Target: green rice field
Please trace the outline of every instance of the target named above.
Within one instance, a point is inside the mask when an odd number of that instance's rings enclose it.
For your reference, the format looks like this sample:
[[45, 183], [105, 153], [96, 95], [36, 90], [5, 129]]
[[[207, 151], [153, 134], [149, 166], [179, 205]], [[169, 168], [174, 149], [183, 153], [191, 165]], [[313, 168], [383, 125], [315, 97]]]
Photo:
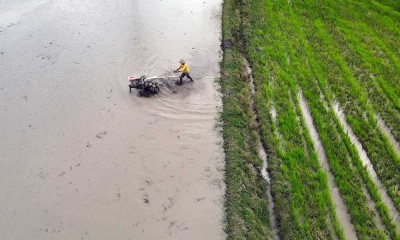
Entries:
[[[390, 0], [353, 1], [349, 0], [224, 0], [222, 23], [223, 56], [220, 81], [224, 109], [222, 113], [224, 144], [226, 159], [226, 229], [229, 239], [400, 239], [400, 158], [399, 154], [400, 130], [400, 1]], [[269, 179], [263, 178], [262, 172], [264, 165], [259, 153], [259, 140], [267, 154], [267, 170]], [[251, 72], [246, 69], [246, 61], [251, 66]]]

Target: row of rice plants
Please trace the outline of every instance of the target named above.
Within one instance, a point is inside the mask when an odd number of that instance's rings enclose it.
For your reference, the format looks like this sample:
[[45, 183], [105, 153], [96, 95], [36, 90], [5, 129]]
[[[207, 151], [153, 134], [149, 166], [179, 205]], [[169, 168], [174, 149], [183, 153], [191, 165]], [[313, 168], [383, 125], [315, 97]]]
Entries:
[[[331, 223], [336, 221], [327, 184], [326, 176], [324, 171], [319, 168], [317, 156], [314, 150], [310, 137], [308, 135], [304, 122], [300, 118], [301, 114], [296, 97], [296, 91], [293, 78], [282, 68], [275, 66], [277, 75], [270, 79], [268, 86], [272, 94], [265, 101], [273, 102], [277, 113], [276, 122], [275, 126], [280, 133], [280, 137], [274, 142], [275, 146], [278, 150], [278, 157], [282, 159], [282, 168], [286, 177], [291, 184], [291, 204], [297, 224], [293, 230], [296, 232], [294, 236], [299, 239], [323, 237], [332, 237], [331, 229], [327, 228], [327, 221]], [[330, 219], [326, 219], [326, 212], [332, 212]]]
[[[268, 147], [268, 156], [271, 162], [269, 166], [277, 171], [271, 171], [272, 184], [272, 192], [275, 198], [278, 196], [275, 207], [284, 221], [280, 221], [280, 235], [287, 239], [324, 238], [332, 239], [335, 234], [327, 225], [326, 211], [333, 213], [324, 173], [319, 170], [315, 152], [312, 150], [309, 138], [307, 138], [307, 147], [300, 131], [299, 122], [297, 122], [298, 109], [293, 109], [289, 115], [282, 117], [281, 124], [292, 123], [294, 128], [283, 131], [286, 139], [291, 139], [292, 130], [298, 131], [297, 138], [287, 147], [291, 150], [287, 153], [280, 152], [286, 159], [276, 157], [279, 153], [275, 151], [275, 147]], [[241, 1], [226, 1], [223, 9], [230, 9], [232, 13], [231, 19], [224, 19], [224, 29], [231, 28], [228, 35], [224, 30], [224, 39], [233, 39], [236, 48], [224, 50], [224, 60], [221, 66], [223, 71], [221, 80], [224, 105], [223, 119], [224, 123], [225, 148], [227, 152], [226, 180], [227, 184], [227, 228], [230, 239], [259, 239], [262, 234], [259, 230], [267, 227], [265, 221], [254, 222], [253, 218], [262, 216], [255, 213], [251, 215], [246, 212], [250, 209], [263, 206], [259, 203], [253, 203], [243, 200], [243, 188], [238, 191], [231, 191], [237, 188], [229, 185], [241, 186], [241, 182], [250, 177], [244, 174], [240, 174], [245, 166], [244, 160], [230, 154], [231, 142], [238, 141], [230, 138], [234, 132], [241, 133], [234, 136], [239, 139], [248, 132], [246, 125], [237, 125], [239, 120], [249, 119], [243, 122], [251, 122], [251, 115], [241, 103], [228, 101], [230, 99], [243, 102], [248, 94], [246, 83], [241, 72], [237, 70], [242, 68], [238, 59], [239, 54], [238, 48], [242, 42], [238, 37], [238, 29], [231, 27], [240, 22], [237, 18], [233, 21], [232, 16], [238, 15], [231, 7], [242, 9]], [[232, 170], [233, 159], [238, 159], [237, 166]], [[255, 147], [254, 142], [245, 141], [249, 147]], [[281, 106], [284, 102], [282, 97], [277, 105]], [[305, 157], [310, 154], [314, 157], [309, 158]], [[301, 164], [296, 164], [296, 160], [300, 160]], [[233, 119], [236, 124], [231, 126]], [[279, 164], [285, 160], [285, 165]], [[338, 221], [333, 221], [336, 227]], [[285, 111], [280, 107], [279, 112]], [[231, 57], [232, 52], [236, 53]], [[266, 213], [262, 211], [257, 213]], [[240, 110], [241, 114], [237, 114]]]
[[[240, 40], [237, 33], [240, 29], [240, 17], [235, 0], [225, 0], [223, 6], [223, 15], [222, 19], [223, 39], [227, 47], [224, 51], [223, 60], [220, 65], [221, 67], [221, 77], [220, 82], [223, 95], [222, 99], [224, 108], [221, 117], [223, 124], [223, 133], [226, 165], [225, 169], [226, 195], [225, 199], [226, 217], [226, 230], [228, 235], [228, 239], [269, 239], [270, 233], [268, 214], [268, 201], [266, 193], [266, 182], [261, 175], [262, 162], [258, 155], [256, 137], [257, 126], [254, 121], [250, 103], [250, 92], [247, 80], [247, 74], [244, 69], [242, 56], [240, 52]], [[281, 201], [285, 202], [286, 198]]]
[[302, 87], [304, 95], [306, 98], [316, 127], [325, 150], [325, 152], [341, 194], [345, 202], [352, 219], [359, 238], [383, 238], [383, 233], [378, 231], [373, 215], [369, 210], [367, 200], [362, 191], [363, 184], [360, 177], [355, 168], [354, 170], [345, 145], [342, 144], [342, 137], [338, 128], [341, 128], [332, 120], [335, 118], [332, 110], [325, 109], [325, 104], [323, 98], [321, 99], [321, 93], [315, 83], [316, 74], [313, 74], [319, 69], [310, 69], [310, 62], [316, 63], [312, 58], [313, 53], [312, 49], [308, 46], [302, 31], [308, 26], [298, 19], [296, 15], [288, 5], [287, 7], [291, 15], [292, 21], [284, 27], [285, 31], [288, 35], [296, 36], [287, 42], [289, 49], [292, 49], [293, 55], [291, 59], [297, 59], [291, 68], [295, 73], [298, 80], [298, 84]]
[[[320, 98], [321, 94], [316, 83], [313, 79], [326, 77], [319, 67], [319, 61], [315, 59], [314, 52], [303, 33], [313, 33], [308, 30], [311, 22], [306, 19], [295, 18], [290, 25], [285, 26], [285, 30], [288, 34], [296, 37], [287, 42], [294, 47], [298, 59], [297, 64], [293, 68], [297, 75], [298, 81], [308, 102], [315, 123], [324, 146], [332, 171], [335, 175], [341, 193], [346, 202], [351, 215], [355, 226], [359, 237], [372, 239], [374, 235], [377, 237], [382, 237], [384, 233], [377, 231], [376, 224], [372, 221], [373, 215], [368, 211], [367, 202], [361, 188], [365, 186], [361, 179], [364, 181], [369, 192], [382, 219], [392, 238], [399, 238], [396, 233], [396, 226], [392, 223], [388, 212], [388, 208], [383, 204], [376, 187], [365, 169], [354, 147], [336, 119], [332, 109], [325, 109], [326, 103]], [[293, 15], [300, 16], [302, 11], [300, 10]], [[367, 226], [371, 227], [371, 230], [363, 228]], [[289, 31], [296, 25], [296, 29]], [[356, 168], [353, 169], [354, 164]]]
[[[316, 15], [310, 17], [315, 27], [308, 40], [314, 50], [323, 70], [326, 74], [326, 79], [318, 79], [321, 87], [325, 91], [328, 96], [334, 94], [343, 108], [346, 115], [346, 119], [356, 134], [362, 144], [374, 166], [374, 168], [383, 184], [386, 188], [395, 205], [398, 210], [400, 209], [400, 162], [399, 158], [386, 138], [377, 127], [372, 111], [369, 106], [365, 93], [356, 80], [354, 74], [342, 55], [338, 42], [334, 38], [335, 33], [331, 29], [336, 27], [329, 22], [324, 23], [317, 13]], [[302, 4], [317, 4], [313, 1], [308, 1]], [[328, 12], [320, 14], [330, 14]]]
[[[287, 60], [287, 50], [282, 37], [282, 29], [280, 29], [281, 16], [285, 13], [279, 9], [279, 1], [274, 3], [262, 1], [243, 1], [243, 14], [246, 18], [243, 25], [246, 51], [252, 49], [248, 54], [253, 65], [256, 89], [256, 102], [262, 133], [262, 138], [267, 147], [277, 149], [278, 158], [282, 159], [281, 167], [277, 168], [270, 167], [271, 177], [277, 171], [283, 170], [291, 185], [287, 187], [286, 191], [291, 203], [292, 213], [296, 225], [290, 227], [285, 220], [286, 216], [282, 216], [280, 209], [276, 209], [277, 218], [280, 223], [280, 233], [283, 238], [288, 239], [335, 238], [335, 235], [343, 238], [332, 204], [325, 173], [319, 166], [317, 156], [313, 148], [313, 144], [306, 129], [296, 97], [296, 83]], [[252, 31], [265, 32], [265, 37], [255, 44], [251, 39]], [[277, 112], [276, 125], [269, 115], [268, 109], [271, 109], [273, 104]], [[268, 128], [271, 124], [274, 128], [272, 132], [279, 132], [281, 136], [272, 135]], [[277, 190], [275, 179], [272, 177], [272, 193]], [[267, 68], [260, 69], [258, 65], [254, 64], [258, 59], [263, 68], [267, 62]], [[271, 51], [259, 51], [266, 47]], [[260, 53], [259, 57], [254, 57], [256, 53]], [[326, 218], [325, 212], [330, 213]], [[280, 202], [279, 198], [274, 202]], [[322, 195], [318, 194], [320, 190]], [[267, 96], [264, 87], [267, 91]]]
[[[277, 2], [273, 3], [282, 8], [273, 10], [277, 14], [270, 17], [281, 24], [279, 31], [282, 38], [274, 39], [269, 35], [264, 33], [260, 40], [262, 34], [258, 34], [256, 42], [249, 42], [248, 47], [253, 60], [255, 76], [257, 72], [261, 72], [268, 73], [265, 64], [265, 56], [271, 56], [275, 54], [275, 49], [269, 48], [272, 52], [261, 52], [257, 50], [258, 44], [263, 44], [271, 46], [276, 45], [278, 42], [286, 44], [286, 49], [289, 53], [291, 64], [285, 68], [290, 70], [302, 85], [305, 94], [311, 102], [311, 109], [323, 142], [331, 168], [350, 213], [358, 235], [362, 238], [377, 239], [384, 238], [384, 233], [378, 230], [373, 215], [369, 210], [367, 206], [367, 201], [362, 190], [362, 181], [356, 170], [351, 168], [351, 161], [346, 146], [342, 144], [342, 136], [340, 136], [337, 125], [330, 119], [334, 118], [334, 114], [326, 110], [320, 98], [320, 94], [313, 81], [309, 80], [316, 77], [309, 71], [308, 60], [304, 51], [304, 40], [299, 27], [295, 28], [293, 26], [301, 24], [292, 16], [288, 16], [292, 19], [281, 18], [278, 16], [285, 16], [284, 11], [292, 15], [289, 4], [284, 0], [280, 6]], [[394, 234], [394, 228], [386, 214], [384, 219], [392, 233]], [[265, 74], [260, 74], [261, 79], [266, 78]], [[269, 33], [271, 29], [269, 25], [268, 32]], [[364, 170], [360, 164], [360, 169]], [[303, 42], [298, 41], [303, 39]]]
[[[378, 2], [390, 9], [391, 11], [393, 10], [399, 12], [400, 12], [400, 2], [396, 0], [377, 0], [377, 2]], [[376, 1], [371, 1], [374, 2]]]
[[[366, 199], [362, 189], [365, 183], [391, 239], [398, 239], [395, 228], [391, 222], [386, 206], [382, 203], [377, 189], [363, 165], [356, 151], [331, 110], [325, 109], [325, 104], [320, 97], [320, 89], [328, 101], [332, 101], [336, 95], [345, 110], [352, 126], [359, 126], [358, 135], [363, 133], [360, 123], [368, 123], [366, 134], [373, 130], [373, 140], [378, 140], [387, 149], [387, 143], [375, 126], [372, 111], [368, 106], [365, 91], [352, 77], [352, 69], [343, 64], [347, 61], [337, 50], [338, 40], [331, 35], [331, 25], [325, 26], [319, 15], [314, 12], [316, 3], [292, 3], [299, 20], [290, 9], [291, 1], [247, 0], [224, 0], [223, 40], [231, 40], [233, 47], [224, 51], [224, 59], [221, 64], [222, 74], [221, 80], [224, 108], [223, 114], [225, 147], [227, 164], [226, 171], [227, 192], [226, 197], [228, 239], [252, 239], [269, 238], [267, 201], [264, 187], [266, 183], [260, 176], [261, 160], [257, 157], [256, 130], [257, 126], [252, 119], [249, 88], [242, 60], [242, 54], [245, 50], [252, 64], [256, 91], [255, 100], [262, 138], [268, 154], [272, 196], [275, 200], [275, 211], [279, 224], [279, 236], [284, 239], [344, 238], [331, 201], [325, 173], [319, 168], [316, 154], [302, 118], [296, 97], [297, 83], [301, 86], [307, 100], [337, 184], [348, 209], [359, 238], [376, 239], [385, 238], [384, 233], [378, 230], [376, 220], [366, 205]], [[391, 164], [388, 157], [378, 172], [379, 177], [386, 176], [384, 172]], [[396, 184], [393, 184], [393, 179], [385, 178], [384, 184], [396, 191]], [[335, 85], [333, 79], [341, 80], [345, 82], [343, 89]], [[272, 106], [276, 107], [277, 117], [275, 122], [270, 113]], [[353, 107], [348, 101], [354, 100], [357, 105]], [[378, 157], [383, 156], [381, 151], [375, 159], [374, 166]], [[366, 110], [367, 118], [361, 117]], [[300, 32], [306, 28], [305, 36]], [[307, 24], [299, 23], [300, 18]]]
[[[350, 2], [341, 3], [336, 1], [330, 5], [326, 2], [331, 12], [335, 12], [335, 19], [328, 21], [336, 25], [334, 37], [338, 42], [344, 57], [357, 76], [356, 80], [362, 83], [367, 92], [375, 111], [379, 114], [386, 123], [397, 141], [400, 141], [400, 130], [397, 125], [400, 121], [400, 87], [399, 82], [400, 62], [399, 55], [396, 55], [395, 50], [400, 51], [400, 33], [395, 38], [394, 42], [389, 48], [387, 45], [391, 38], [387, 30], [379, 35], [376, 33], [380, 26], [372, 25], [373, 21], [367, 21], [373, 18], [364, 12], [364, 8], [360, 5], [368, 3]], [[396, 28], [400, 32], [400, 25]], [[375, 12], [376, 18], [380, 19]], [[375, 13], [371, 9], [369, 12]], [[372, 26], [367, 23], [370, 22]]]
[[[388, 42], [388, 35], [378, 36], [373, 33], [379, 26], [372, 27], [367, 25], [364, 20], [371, 19], [370, 12], [365, 13], [363, 8], [359, 9], [360, 5], [370, 3], [370, 1], [366, 2], [350, 1], [326, 1], [326, 6], [324, 11], [317, 12], [315, 18], [320, 18], [329, 28], [332, 38], [335, 39], [343, 57], [355, 76], [355, 80], [362, 79], [364, 83], [368, 85], [363, 93], [363, 100], [367, 99], [365, 92], [371, 93], [374, 92], [382, 95], [383, 89], [391, 96], [392, 103], [388, 103], [382, 96], [376, 97], [372, 94], [368, 95], [371, 104], [375, 106], [374, 111], [380, 112], [389, 117], [384, 118], [386, 125], [390, 126], [393, 135], [398, 139], [400, 132], [398, 125], [400, 118], [400, 113], [398, 107], [400, 103], [400, 89], [399, 80], [400, 62], [399, 57], [392, 53], [395, 49], [399, 50], [400, 38], [396, 37], [396, 42], [391, 49], [384, 45]], [[399, 33], [400, 29], [400, 20], [394, 26]], [[374, 88], [378, 88], [382, 90], [380, 94]], [[384, 18], [384, 16], [375, 16], [379, 19]], [[341, 16], [347, 20], [340, 19]], [[336, 20], [331, 19], [336, 18]]]
[[[398, 18], [400, 18], [400, 11], [395, 9], [391, 7], [381, 3], [382, 2], [372, 0], [368, 2], [370, 6], [374, 9], [380, 14], [384, 16], [388, 16]], [[399, 2], [396, 0], [389, 0], [392, 1], [396, 1], [398, 4]], [[399, 3], [399, 6], [400, 8], [400, 4]]]
[[375, 1], [353, 1], [351, 3], [353, 7], [357, 9], [357, 17], [359, 22], [364, 22], [371, 27], [371, 30], [379, 36], [379, 38], [385, 39], [385, 43], [392, 49], [394, 53], [400, 56], [400, 49], [397, 48], [398, 44], [398, 40], [400, 37], [400, 22], [399, 24], [400, 17], [400, 13], [389, 8], [386, 8], [377, 2]]
[[[363, 23], [368, 27], [370, 32], [376, 34], [380, 39], [385, 39], [384, 44], [388, 46], [395, 54], [400, 55], [400, 49], [398, 49], [398, 40], [400, 36], [399, 19], [400, 21], [400, 13], [393, 11], [389, 11], [380, 4], [375, 1], [342, 1], [340, 2], [336, 2], [331, 7], [330, 2], [324, 3], [324, 7], [328, 6], [329, 7], [340, 8], [341, 12], [336, 12], [340, 19], [353, 20], [356, 24]], [[334, 21], [338, 19], [332, 19]]]
[[[353, 31], [355, 30], [342, 29], [342, 33], [347, 36], [344, 37], [349, 44], [349, 48], [346, 48], [346, 45], [340, 44], [341, 48], [343, 52], [343, 56], [350, 67], [355, 74], [357, 80], [364, 85], [367, 90], [368, 96], [375, 112], [379, 114], [386, 123], [396, 140], [400, 142], [400, 130], [397, 125], [400, 121], [400, 88], [393, 87], [393, 85], [399, 85], [400, 78], [397, 73], [400, 72], [400, 62], [396, 63], [397, 67], [388, 67], [388, 62], [382, 57], [380, 61], [375, 59], [380, 57], [378, 53], [374, 52], [370, 52], [366, 51], [367, 45], [355, 38], [351, 37]], [[392, 84], [388, 84], [384, 79], [391, 79]], [[383, 52], [381, 51], [377, 49], [378, 52]]]
[[[383, 203], [378, 191], [377, 186], [375, 185], [361, 161], [357, 151], [343, 130], [335, 116], [331, 108], [327, 110], [325, 101], [333, 101], [329, 97], [321, 100], [320, 95], [324, 95], [318, 91], [320, 91], [317, 81], [310, 81], [310, 79], [325, 79], [326, 76], [319, 65], [319, 60], [315, 59], [314, 52], [305, 39], [303, 43], [303, 48], [307, 57], [307, 63], [303, 69], [307, 72], [306, 78], [299, 78], [299, 82], [308, 101], [312, 115], [330, 162], [333, 171], [341, 169], [338, 173], [339, 178], [343, 180], [350, 177], [350, 179], [344, 181], [351, 187], [346, 190], [354, 190], [355, 194], [348, 192], [347, 195], [360, 198], [354, 200], [364, 206], [366, 199], [362, 195], [362, 187], [366, 187], [385, 226], [392, 238], [396, 239], [396, 226], [392, 223], [387, 206]], [[371, 217], [370, 213], [366, 214], [361, 211], [357, 213], [357, 208], [351, 208], [350, 212], [355, 210], [352, 215], [362, 221], [366, 221], [365, 227], [369, 225], [372, 227], [376, 224], [372, 224], [367, 219]], [[311, 31], [305, 31], [307, 36]], [[344, 177], [343, 174], [349, 174]], [[344, 197], [347, 193], [343, 193]], [[357, 204], [352, 205], [357, 207]]]

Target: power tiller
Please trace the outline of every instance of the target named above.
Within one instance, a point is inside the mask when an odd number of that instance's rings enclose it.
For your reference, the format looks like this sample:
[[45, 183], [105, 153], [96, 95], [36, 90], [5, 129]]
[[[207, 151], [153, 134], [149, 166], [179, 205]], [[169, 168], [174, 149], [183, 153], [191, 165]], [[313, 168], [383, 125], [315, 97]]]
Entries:
[[159, 84], [158, 82], [154, 82], [150, 79], [147, 79], [145, 75], [143, 75], [138, 78], [131, 76], [128, 79], [130, 83], [129, 86], [129, 92], [131, 92], [132, 88], [135, 88], [139, 90], [139, 95], [142, 97], [149, 97], [153, 96], [158, 93], [160, 92]]

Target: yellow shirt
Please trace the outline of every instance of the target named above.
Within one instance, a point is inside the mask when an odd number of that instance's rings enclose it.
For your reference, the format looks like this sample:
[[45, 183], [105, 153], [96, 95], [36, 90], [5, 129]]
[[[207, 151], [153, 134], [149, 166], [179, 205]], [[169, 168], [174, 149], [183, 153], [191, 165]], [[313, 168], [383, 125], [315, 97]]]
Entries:
[[181, 64], [180, 68], [177, 70], [180, 71], [184, 73], [189, 73], [189, 71], [190, 71], [188, 66], [186, 63], [182, 64]]

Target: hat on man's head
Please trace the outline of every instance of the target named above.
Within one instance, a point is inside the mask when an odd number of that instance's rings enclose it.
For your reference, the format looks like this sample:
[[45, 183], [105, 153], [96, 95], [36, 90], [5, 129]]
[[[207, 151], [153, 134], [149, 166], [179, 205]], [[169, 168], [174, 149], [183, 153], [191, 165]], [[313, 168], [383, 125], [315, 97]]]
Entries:
[[179, 62], [179, 63], [184, 64], [185, 62], [184, 58], [183, 60], [182, 58]]

